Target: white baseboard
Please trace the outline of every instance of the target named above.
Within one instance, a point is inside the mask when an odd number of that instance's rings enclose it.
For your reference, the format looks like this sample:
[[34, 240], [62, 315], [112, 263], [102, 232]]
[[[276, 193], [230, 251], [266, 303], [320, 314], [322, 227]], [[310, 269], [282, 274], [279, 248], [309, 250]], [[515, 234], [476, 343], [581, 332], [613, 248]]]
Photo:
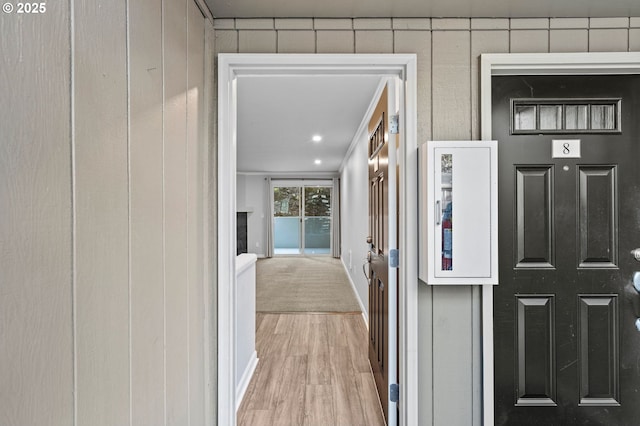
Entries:
[[354, 292], [361, 309], [363, 318], [368, 328], [368, 310], [361, 299], [359, 294], [353, 281], [350, 275], [347, 267], [342, 257], [340, 257], [341, 262]]
[[254, 351], [246, 368], [236, 388], [236, 411], [237, 411], [241, 403], [258, 363], [257, 353], [258, 352]]

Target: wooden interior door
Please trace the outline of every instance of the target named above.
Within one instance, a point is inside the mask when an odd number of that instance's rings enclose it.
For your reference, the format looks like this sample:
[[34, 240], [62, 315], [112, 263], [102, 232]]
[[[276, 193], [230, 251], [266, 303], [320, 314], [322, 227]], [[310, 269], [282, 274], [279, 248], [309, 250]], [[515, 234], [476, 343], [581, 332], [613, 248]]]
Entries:
[[499, 218], [500, 284], [494, 288], [495, 425], [637, 425], [640, 418], [640, 332], [636, 322], [640, 314], [640, 295], [633, 285], [633, 277], [640, 267], [632, 252], [640, 243], [640, 76], [543, 76], [493, 77], [493, 136], [499, 142]]
[[388, 116], [387, 108], [388, 92], [386, 87], [378, 100], [378, 104], [369, 123], [369, 144], [368, 148], [369, 164], [368, 174], [369, 178], [369, 238], [370, 250], [368, 254], [369, 266], [369, 358], [385, 418], [388, 422], [389, 358], [389, 293], [388, 289], [389, 279], [389, 185], [390, 178], [388, 132], [387, 126]]

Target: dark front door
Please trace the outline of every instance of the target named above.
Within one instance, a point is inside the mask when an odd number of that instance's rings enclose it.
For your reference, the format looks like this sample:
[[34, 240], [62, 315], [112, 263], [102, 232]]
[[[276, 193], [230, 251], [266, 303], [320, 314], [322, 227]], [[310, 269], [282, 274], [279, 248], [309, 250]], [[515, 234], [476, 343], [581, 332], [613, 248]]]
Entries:
[[369, 124], [369, 144], [368, 148], [369, 164], [369, 238], [370, 250], [368, 254], [369, 260], [369, 358], [385, 418], [388, 420], [388, 342], [389, 326], [388, 309], [389, 305], [388, 282], [389, 223], [388, 219], [389, 207], [389, 196], [388, 132], [386, 128], [387, 116], [387, 90], [385, 87]]
[[640, 243], [640, 76], [501, 76], [493, 79], [493, 138], [499, 142], [499, 216], [500, 284], [494, 288], [495, 425], [640, 425], [640, 334], [635, 323], [640, 314], [640, 295], [633, 287], [633, 276], [640, 266], [631, 253]]

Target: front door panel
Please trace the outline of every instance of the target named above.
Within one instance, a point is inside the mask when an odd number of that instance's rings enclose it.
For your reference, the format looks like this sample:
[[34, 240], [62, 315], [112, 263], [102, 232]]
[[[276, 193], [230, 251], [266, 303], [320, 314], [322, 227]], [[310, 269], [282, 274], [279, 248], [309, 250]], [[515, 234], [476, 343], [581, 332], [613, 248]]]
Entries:
[[388, 419], [388, 352], [389, 320], [388, 316], [389, 306], [388, 278], [389, 224], [388, 216], [389, 210], [389, 199], [388, 132], [386, 127], [387, 117], [387, 89], [385, 88], [380, 98], [369, 125], [369, 133], [370, 137], [368, 150], [369, 160], [369, 221], [370, 238], [369, 310], [369, 358], [385, 418]]
[[499, 141], [500, 284], [494, 288], [495, 409], [497, 425], [637, 425], [640, 418], [640, 333], [634, 324], [640, 313], [640, 294], [633, 289], [632, 278], [640, 266], [630, 253], [640, 242], [640, 76], [526, 76], [522, 77], [493, 77], [493, 137]]

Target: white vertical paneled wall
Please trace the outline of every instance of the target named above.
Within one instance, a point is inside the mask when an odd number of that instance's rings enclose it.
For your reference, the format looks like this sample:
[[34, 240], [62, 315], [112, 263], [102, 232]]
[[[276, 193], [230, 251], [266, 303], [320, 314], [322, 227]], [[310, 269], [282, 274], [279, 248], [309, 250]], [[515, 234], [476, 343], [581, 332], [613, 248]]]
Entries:
[[188, 360], [189, 390], [189, 425], [205, 425], [205, 387], [206, 383], [204, 371], [205, 355], [204, 335], [206, 330], [205, 323], [204, 271], [202, 263], [204, 259], [204, 205], [203, 190], [206, 149], [204, 105], [205, 67], [205, 22], [200, 11], [193, 1], [187, 1], [187, 132], [186, 136], [187, 194], [187, 272], [188, 310], [187, 327], [189, 356]]
[[164, 175], [164, 196], [165, 300], [166, 375], [167, 404], [166, 409], [166, 425], [176, 425], [188, 424], [188, 335], [187, 331], [188, 311], [187, 261], [187, 166], [186, 162], [187, 146], [186, 134], [187, 64], [187, 31], [186, 0], [163, 1], [164, 78], [164, 158], [173, 160], [165, 162]]
[[[483, 53], [598, 51], [640, 51], [640, 17], [600, 19], [579, 18], [495, 19], [378, 18], [371, 19], [219, 19], [214, 21], [216, 53], [259, 53], [266, 52], [291, 53], [416, 53], [418, 58], [418, 130], [419, 144], [431, 139], [478, 139], [480, 135], [478, 73], [479, 55]], [[420, 344], [419, 385], [419, 416], [421, 425], [481, 425], [481, 402], [480, 292], [477, 287], [457, 288], [439, 288], [420, 286], [419, 297]], [[343, 199], [350, 199], [353, 195], [343, 193]], [[343, 181], [343, 190], [348, 189]]]
[[212, 419], [213, 405], [205, 403], [215, 394], [207, 368], [211, 327], [206, 324], [208, 273], [205, 256], [213, 252], [207, 240], [209, 159], [210, 126], [205, 114], [213, 112], [204, 93], [211, 88], [212, 68], [204, 59], [212, 60], [212, 28], [192, 0], [66, 1], [48, 3], [46, 13], [35, 15], [0, 14], [1, 54], [0, 89], [3, 94], [0, 145], [0, 399], [0, 425], [201, 425]]
[[151, 426], [155, 424], [164, 424], [164, 311], [163, 202], [163, 144], [157, 142], [163, 139], [163, 114], [162, 11], [157, 0], [143, 0], [129, 3], [129, 19], [132, 24], [129, 29], [129, 50], [137, 54], [131, 54], [129, 59], [130, 75], [130, 110], [129, 151], [130, 179], [129, 183], [131, 244], [130, 248], [131, 276], [130, 305], [131, 309], [131, 374], [132, 424]]
[[70, 90], [70, 13], [68, 2], [50, 2], [47, 15], [36, 16], [9, 14], [0, 14], [0, 91], [2, 98], [0, 105], [0, 252], [0, 425], [72, 425], [74, 409], [73, 398], [74, 369], [72, 287], [72, 241]]
[[[74, 11], [73, 92], [73, 139], [74, 161], [73, 194], [74, 202], [75, 312], [76, 412], [79, 425], [94, 422], [104, 425], [126, 424], [129, 420], [129, 269], [127, 83], [126, 7], [124, 3], [103, 4], [90, 2], [78, 2]], [[98, 46], [103, 47], [99, 55], [96, 50]]]

